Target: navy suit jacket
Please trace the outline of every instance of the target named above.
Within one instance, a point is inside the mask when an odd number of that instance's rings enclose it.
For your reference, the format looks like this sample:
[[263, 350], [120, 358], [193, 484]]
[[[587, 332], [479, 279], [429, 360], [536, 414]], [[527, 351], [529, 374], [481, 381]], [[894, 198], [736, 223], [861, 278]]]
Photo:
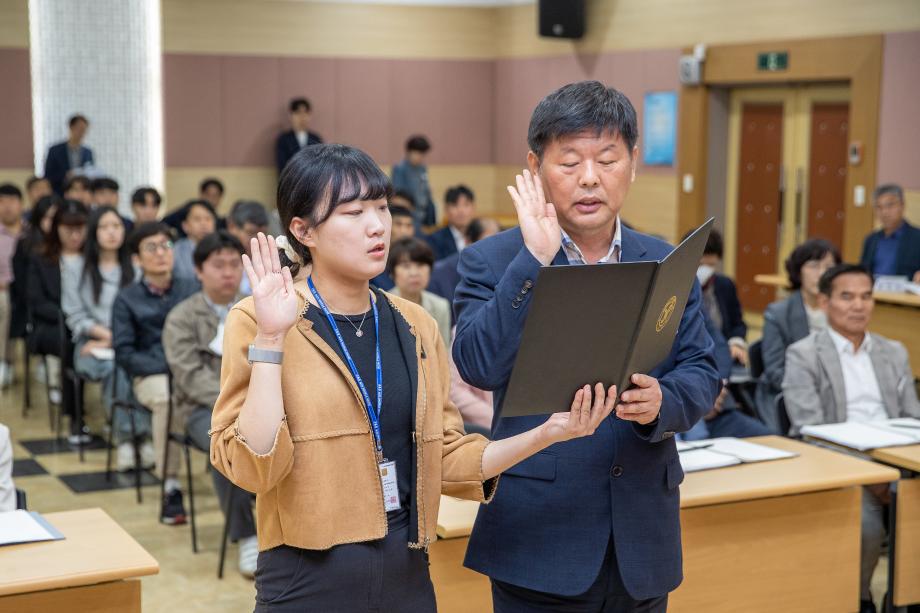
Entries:
[[[299, 143], [293, 130], [289, 130], [280, 134], [276, 141], [276, 163], [279, 174], [288, 162], [301, 148]], [[318, 134], [308, 131], [306, 146], [323, 143], [322, 139]]]
[[[48, 151], [45, 163], [44, 177], [48, 180], [56, 194], [62, 195], [67, 173], [71, 168], [67, 141], [51, 146]], [[80, 150], [80, 167], [94, 163], [92, 150], [87, 147], [81, 145]]]
[[[461, 279], [458, 271], [459, 253], [454, 253], [446, 258], [436, 261], [433, 267], [429, 283], [427, 289], [432, 292], [446, 299], [453, 305], [455, 291]], [[452, 319], [454, 315], [452, 311]]]
[[458, 253], [458, 251], [455, 240], [449, 226], [446, 226], [439, 229], [427, 236], [427, 240], [434, 252], [436, 261]]
[[[532, 590], [569, 596], [584, 593], [596, 579], [611, 537], [624, 585], [635, 600], [661, 596], [675, 589], [682, 580], [678, 485], [684, 480], [673, 435], [688, 430], [713, 406], [721, 385], [713, 355], [713, 345], [701, 313], [701, 291], [695, 281], [672, 351], [649, 375], [658, 378], [664, 396], [658, 420], [645, 426], [609, 417], [592, 436], [556, 444], [504, 472], [493, 502], [481, 507], [470, 539], [465, 565], [492, 578]], [[531, 285], [537, 281], [540, 264], [525, 247], [519, 228], [476, 242], [461, 253], [459, 269], [461, 280], [454, 297], [458, 324], [452, 354], [463, 380], [480, 389], [494, 390], [495, 414], [492, 437], [499, 440], [528, 430], [545, 421], [546, 416], [501, 418], [501, 408], [528, 310]], [[673, 249], [666, 242], [623, 228], [621, 261], [660, 260]], [[552, 265], [568, 263], [560, 249]]]
[[741, 306], [738, 298], [736, 286], [730, 277], [716, 273], [712, 279], [714, 293], [719, 309], [722, 321], [721, 332], [726, 339], [737, 338], [746, 339], [747, 327], [743, 319]]
[[[920, 268], [920, 229], [904, 221], [904, 233], [901, 237], [898, 247], [895, 275], [906, 276], [911, 280], [913, 276]], [[870, 272], [874, 273], [874, 258], [878, 243], [883, 235], [883, 231], [879, 230], [868, 235], [864, 242], [861, 258], [861, 264], [867, 268]]]

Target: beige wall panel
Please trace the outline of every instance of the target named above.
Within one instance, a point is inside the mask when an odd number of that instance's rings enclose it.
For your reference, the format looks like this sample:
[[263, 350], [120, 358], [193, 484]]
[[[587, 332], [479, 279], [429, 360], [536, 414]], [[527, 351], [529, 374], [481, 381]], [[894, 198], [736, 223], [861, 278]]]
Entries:
[[[186, 168], [166, 168], [165, 208], [164, 213], [179, 207], [184, 201], [197, 196], [199, 183], [203, 178], [211, 176], [219, 178], [224, 184], [226, 189], [220, 212], [225, 214], [236, 200], [243, 198], [257, 200], [271, 207], [275, 207], [277, 172], [273, 167], [202, 167]], [[429, 174], [433, 195], [439, 208], [439, 219], [445, 191], [448, 187], [461, 183], [471, 188], [476, 195], [480, 213], [484, 215], [493, 215], [496, 207], [495, 195], [496, 167], [489, 165], [437, 165], [429, 167]], [[389, 175], [390, 166], [382, 166], [383, 170]], [[4, 177], [4, 170], [0, 170], [0, 180]]]
[[920, 224], [920, 190], [905, 190], [906, 209], [905, 214], [908, 220], [915, 225]]
[[28, 0], [0, 0], [0, 47], [29, 48], [28, 5]]
[[281, 0], [162, 0], [164, 52], [221, 53], [247, 55], [281, 55], [327, 57], [413, 58], [492, 58], [495, 54], [496, 31], [493, 8], [472, 8], [344, 4]]
[[912, 30], [920, 28], [920, 3], [915, 0], [880, 0], [869, 2], [861, 0], [777, 0], [767, 3], [731, 0], [696, 0], [692, 2], [676, 2], [672, 0], [589, 0], [587, 37], [578, 43], [539, 38], [536, 34], [536, 5], [500, 7], [497, 21], [499, 25], [498, 52], [499, 57], [544, 56], [594, 52], [615, 49], [672, 47], [692, 45], [699, 42], [710, 43], [748, 42], [754, 40], [787, 39]]
[[14, 184], [22, 190], [27, 207], [28, 203], [25, 193], [26, 189], [26, 180], [34, 174], [33, 169], [29, 168], [0, 168], [0, 183], [4, 183], [9, 182]]
[[164, 214], [178, 208], [187, 200], [197, 197], [199, 182], [206, 177], [216, 177], [222, 181], [226, 189], [219, 213], [224, 216], [229, 210], [234, 202], [240, 199], [254, 199], [271, 208], [275, 207], [277, 172], [273, 167], [246, 168], [242, 167], [198, 167], [194, 168], [167, 168], [165, 173]]

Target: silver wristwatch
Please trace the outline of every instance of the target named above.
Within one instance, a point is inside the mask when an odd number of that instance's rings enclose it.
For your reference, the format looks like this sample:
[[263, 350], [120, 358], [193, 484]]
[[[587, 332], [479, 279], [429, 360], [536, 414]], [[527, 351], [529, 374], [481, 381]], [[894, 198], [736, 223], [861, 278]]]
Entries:
[[256, 348], [254, 344], [250, 344], [248, 348], [248, 362], [251, 364], [255, 362], [259, 362], [275, 364], [281, 364], [282, 362], [283, 352]]

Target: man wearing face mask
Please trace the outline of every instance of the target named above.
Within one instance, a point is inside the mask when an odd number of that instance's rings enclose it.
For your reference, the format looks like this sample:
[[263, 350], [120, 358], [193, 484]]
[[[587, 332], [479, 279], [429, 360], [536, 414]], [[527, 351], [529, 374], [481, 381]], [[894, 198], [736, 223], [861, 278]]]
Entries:
[[734, 282], [728, 277], [716, 272], [721, 265], [723, 252], [723, 240], [721, 234], [713, 228], [708, 239], [696, 274], [703, 291], [703, 304], [707, 314], [728, 341], [732, 360], [746, 366], [748, 359], [748, 351], [746, 339], [747, 327], [743, 319], [740, 303]]

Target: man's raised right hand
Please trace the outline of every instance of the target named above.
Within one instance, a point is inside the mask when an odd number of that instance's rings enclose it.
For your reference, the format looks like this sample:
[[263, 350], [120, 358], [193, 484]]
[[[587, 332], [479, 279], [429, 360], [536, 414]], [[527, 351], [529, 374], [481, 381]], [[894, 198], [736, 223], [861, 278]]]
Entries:
[[531, 174], [526, 168], [521, 175], [516, 176], [517, 189], [511, 185], [507, 187], [516, 208], [519, 224], [525, 245], [534, 257], [544, 266], [549, 265], [561, 247], [561, 230], [554, 205], [546, 202], [540, 178]]

